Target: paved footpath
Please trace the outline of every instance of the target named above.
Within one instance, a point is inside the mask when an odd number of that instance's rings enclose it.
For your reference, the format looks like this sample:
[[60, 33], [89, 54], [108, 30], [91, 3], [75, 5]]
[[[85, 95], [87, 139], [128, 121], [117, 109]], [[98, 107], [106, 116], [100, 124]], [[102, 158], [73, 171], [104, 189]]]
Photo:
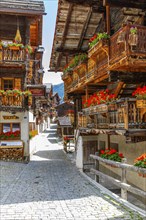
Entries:
[[[51, 129], [46, 132], [38, 136], [37, 146], [37, 150], [31, 158], [30, 163], [26, 164], [7, 162], [0, 162], [0, 206], [0, 220], [108, 220], [118, 220], [122, 219], [127, 220], [133, 219], [134, 220], [141, 220], [146, 218], [140, 216], [139, 214], [120, 204], [105, 193], [93, 185], [82, 175], [71, 161], [62, 150], [62, 145], [58, 144], [55, 130]], [[56, 128], [53, 124], [51, 128]]]

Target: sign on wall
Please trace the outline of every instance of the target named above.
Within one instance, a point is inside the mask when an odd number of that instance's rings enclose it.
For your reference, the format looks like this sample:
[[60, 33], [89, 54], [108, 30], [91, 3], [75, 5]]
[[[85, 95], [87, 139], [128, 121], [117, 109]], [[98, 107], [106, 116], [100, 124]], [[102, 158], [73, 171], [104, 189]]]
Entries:
[[15, 116], [3, 116], [3, 119], [8, 120], [19, 119], [19, 117], [14, 115]]
[[27, 87], [30, 92], [31, 90], [32, 96], [37, 97], [41, 96], [45, 96], [45, 87], [39, 87], [33, 86], [29, 86]]

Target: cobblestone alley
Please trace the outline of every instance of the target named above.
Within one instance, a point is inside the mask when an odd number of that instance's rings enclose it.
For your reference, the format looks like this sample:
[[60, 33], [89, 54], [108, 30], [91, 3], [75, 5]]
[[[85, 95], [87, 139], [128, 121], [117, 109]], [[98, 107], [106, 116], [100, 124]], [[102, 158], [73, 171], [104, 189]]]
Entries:
[[36, 151], [31, 158], [30, 163], [26, 164], [7, 162], [1, 162], [0, 171], [0, 200], [1, 204], [0, 211], [0, 219], [3, 220], [58, 220], [91, 220], [95, 219], [104, 220], [108, 219], [111, 220], [118, 219], [116, 220], [125, 219], [129, 220], [132, 219], [136, 220], [145, 219], [138, 214], [111, 198], [105, 193], [90, 183], [77, 169], [74, 164], [66, 155], [63, 151], [62, 145], [57, 141], [57, 137], [55, 131], [55, 125], [52, 125], [52, 129], [38, 136]]

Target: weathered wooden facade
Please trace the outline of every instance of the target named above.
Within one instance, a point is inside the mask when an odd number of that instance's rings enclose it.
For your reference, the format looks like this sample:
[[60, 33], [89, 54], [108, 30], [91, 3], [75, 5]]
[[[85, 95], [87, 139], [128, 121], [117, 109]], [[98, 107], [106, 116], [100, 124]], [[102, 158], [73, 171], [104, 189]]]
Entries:
[[[50, 69], [56, 71], [62, 71], [65, 90], [65, 99], [69, 98], [73, 100], [75, 105], [75, 128], [77, 128], [79, 140], [78, 146], [79, 150], [79, 155], [83, 155], [82, 166], [79, 161], [80, 168], [83, 168], [83, 164], [90, 162], [89, 157], [90, 153], [94, 153], [99, 150], [112, 147], [123, 153], [130, 164], [134, 164], [134, 159], [146, 151], [146, 112], [145, 99], [141, 105], [138, 100], [131, 95], [139, 87], [144, 87], [146, 84], [146, 1], [139, 1], [103, 0], [99, 1], [65, 0], [59, 2], [55, 33], [50, 64]], [[101, 91], [105, 91], [107, 88], [111, 93], [115, 95], [115, 101], [112, 103], [105, 103], [88, 107], [83, 106], [83, 100], [88, 101], [93, 94]], [[97, 33], [101, 33], [107, 37], [99, 40], [92, 48], [89, 48], [89, 40]], [[137, 181], [134, 175], [127, 180], [145, 190], [144, 177]], [[87, 55], [87, 59], [79, 60], [79, 56], [83, 53]], [[131, 32], [134, 28], [135, 33]], [[112, 172], [117, 173], [114, 169]], [[92, 144], [93, 140], [96, 143]]]
[[34, 1], [32, 0], [28, 2], [20, 0], [16, 1], [2, 0], [0, 3], [0, 159], [16, 159], [29, 158], [29, 110], [33, 113], [34, 117], [38, 117], [38, 114], [40, 105], [38, 103], [41, 96], [44, 97], [45, 93], [45, 88], [42, 84], [43, 73], [42, 62], [43, 48], [41, 47], [42, 41], [42, 24], [44, 12], [44, 5], [42, 1]]

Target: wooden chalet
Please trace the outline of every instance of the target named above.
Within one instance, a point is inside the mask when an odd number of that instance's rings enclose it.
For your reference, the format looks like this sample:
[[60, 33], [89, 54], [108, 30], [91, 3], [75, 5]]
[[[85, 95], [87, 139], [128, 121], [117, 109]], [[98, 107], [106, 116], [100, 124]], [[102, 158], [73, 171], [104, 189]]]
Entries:
[[29, 159], [29, 112], [31, 112], [38, 122], [40, 103], [39, 104], [40, 97], [44, 97], [46, 88], [42, 84], [43, 73], [42, 62], [43, 49], [42, 44], [42, 24], [44, 12], [44, 5], [43, 1], [32, 1], [34, 0], [27, 1], [19, 0], [15, 1], [7, 0], [1, 0], [0, 3], [0, 158], [5, 160], [10, 159], [18, 160]]
[[[77, 167], [84, 169], [84, 165], [92, 164], [93, 160], [88, 156], [102, 149], [111, 148], [111, 147], [124, 154], [127, 159], [127, 164], [134, 164], [134, 159], [146, 152], [146, 100], [139, 101], [131, 94], [139, 87], [143, 88], [146, 84], [146, 0], [141, 0], [137, 1], [131, 0], [101, 0], [97, 1], [93, 0], [59, 0], [55, 33], [50, 64], [50, 70], [55, 72], [59, 71], [63, 72], [62, 78], [64, 82], [65, 92], [65, 99], [73, 99], [75, 106], [75, 121], [77, 153]], [[88, 104], [88, 100], [95, 94], [107, 90], [116, 97], [114, 102], [106, 103], [94, 104], [94, 106], [83, 106], [83, 100]], [[141, 177], [137, 178], [137, 174], [128, 172], [127, 180], [145, 191], [145, 179]], [[89, 48], [89, 43], [94, 35], [97, 33], [105, 37], [99, 39], [95, 45]], [[120, 175], [119, 170], [109, 169], [113, 175]], [[101, 166], [101, 169], [109, 170], [107, 167]]]

